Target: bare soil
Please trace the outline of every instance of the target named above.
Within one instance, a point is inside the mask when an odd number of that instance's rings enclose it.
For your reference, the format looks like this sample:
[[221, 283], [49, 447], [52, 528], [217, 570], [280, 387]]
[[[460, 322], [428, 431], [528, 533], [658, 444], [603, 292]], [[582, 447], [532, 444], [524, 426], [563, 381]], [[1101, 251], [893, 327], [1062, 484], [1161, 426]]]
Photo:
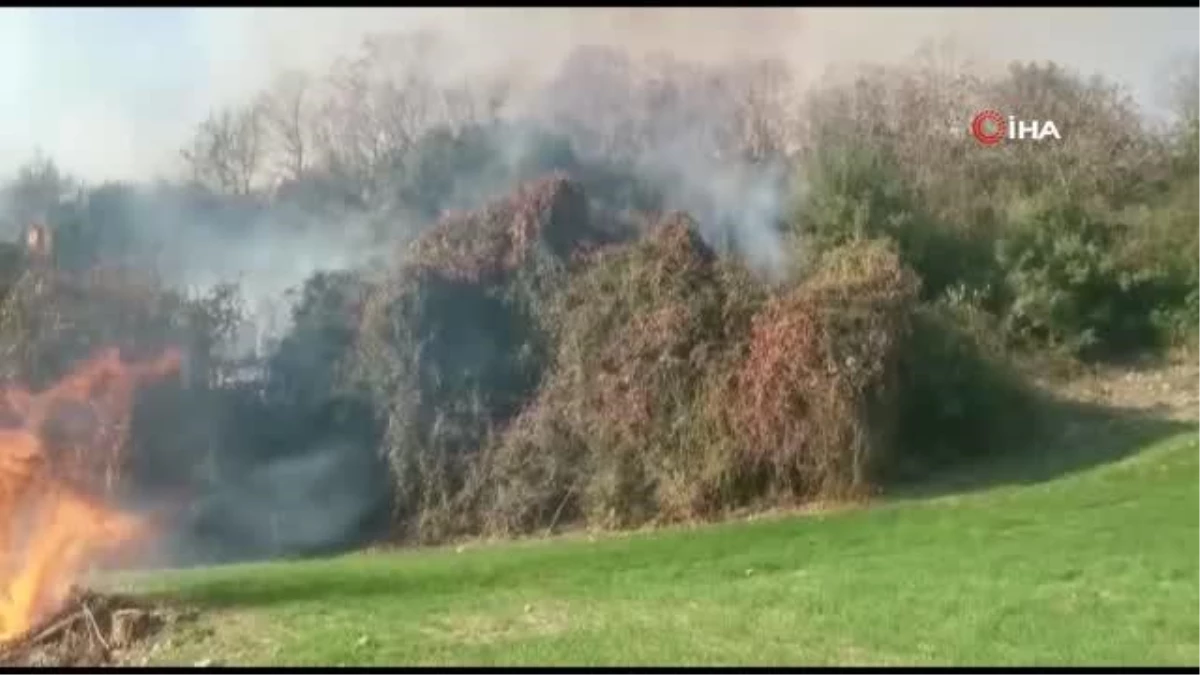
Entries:
[[1067, 375], [1049, 375], [1037, 377], [1039, 384], [1054, 392], [1058, 396], [1082, 403], [1090, 403], [1118, 409], [1144, 412], [1160, 418], [1186, 422], [1200, 420], [1200, 359], [1196, 353], [1179, 353], [1168, 359], [1115, 366], [1097, 366], [1079, 369]]

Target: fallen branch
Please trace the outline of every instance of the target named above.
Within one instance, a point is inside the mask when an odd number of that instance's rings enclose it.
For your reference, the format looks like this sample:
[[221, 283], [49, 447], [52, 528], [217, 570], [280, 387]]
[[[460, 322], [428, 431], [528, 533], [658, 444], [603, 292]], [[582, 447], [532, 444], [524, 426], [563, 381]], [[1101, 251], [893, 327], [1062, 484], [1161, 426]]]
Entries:
[[96, 637], [105, 650], [107, 652], [111, 652], [111, 648], [104, 638], [99, 626], [86, 602], [82, 603], [82, 609], [89, 621], [90, 625], [93, 630]]
[[555, 511], [549, 524], [545, 531], [547, 535], [552, 534], [565, 507], [571, 497], [574, 496], [575, 491], [575, 487], [573, 484], [566, 492]]
[[81, 611], [75, 611], [60, 619], [41, 631], [32, 638], [18, 640], [11, 644], [13, 646], [27, 645], [31, 646], [39, 644], [47, 639], [60, 633], [84, 616]]

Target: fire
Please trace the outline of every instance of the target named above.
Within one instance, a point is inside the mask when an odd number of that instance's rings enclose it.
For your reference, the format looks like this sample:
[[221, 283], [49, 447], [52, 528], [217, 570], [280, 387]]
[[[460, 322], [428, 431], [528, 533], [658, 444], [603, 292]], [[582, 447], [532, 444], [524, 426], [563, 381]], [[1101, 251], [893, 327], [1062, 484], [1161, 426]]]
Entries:
[[65, 600], [73, 584], [99, 556], [108, 554], [145, 536], [149, 525], [142, 519], [106, 504], [121, 470], [121, 452], [125, 444], [134, 393], [140, 383], [172, 374], [180, 367], [179, 353], [171, 351], [156, 359], [138, 364], [123, 363], [117, 349], [105, 350], [44, 392], [32, 393], [20, 388], [0, 389], [0, 407], [7, 414], [0, 427], [0, 640], [18, 636], [59, 607]]

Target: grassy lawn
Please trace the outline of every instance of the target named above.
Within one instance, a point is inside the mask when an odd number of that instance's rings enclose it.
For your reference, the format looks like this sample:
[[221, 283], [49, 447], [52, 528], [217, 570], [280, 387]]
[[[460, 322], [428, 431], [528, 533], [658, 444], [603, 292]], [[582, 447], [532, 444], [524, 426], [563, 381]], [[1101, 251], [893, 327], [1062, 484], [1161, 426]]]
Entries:
[[192, 663], [209, 657], [223, 664], [422, 665], [446, 664], [711, 665], [764, 664], [1011, 664], [1044, 665], [1196, 664], [1199, 660], [1198, 437], [1193, 431], [1158, 441], [1123, 459], [1035, 484], [994, 487], [965, 494], [901, 501], [870, 509], [587, 540], [583, 537], [382, 554], [359, 554], [326, 560], [222, 567], [139, 578], [133, 584], [149, 592], [164, 592], [202, 609], [199, 620], [176, 629], [150, 656], [150, 663]]

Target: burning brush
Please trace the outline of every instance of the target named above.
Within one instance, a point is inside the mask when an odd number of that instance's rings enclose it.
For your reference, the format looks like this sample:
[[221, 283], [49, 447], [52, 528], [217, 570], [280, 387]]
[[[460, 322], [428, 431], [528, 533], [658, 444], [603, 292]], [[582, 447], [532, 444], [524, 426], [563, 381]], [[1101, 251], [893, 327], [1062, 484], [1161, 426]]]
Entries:
[[134, 393], [141, 383], [170, 375], [180, 368], [180, 355], [173, 351], [146, 363], [123, 363], [116, 348], [104, 351], [45, 391], [32, 393], [20, 388], [0, 389], [0, 405], [6, 418], [0, 432], [0, 645], [0, 660], [15, 647], [38, 637], [59, 615], [80, 616], [94, 632], [102, 630], [97, 617], [74, 585], [91, 565], [145, 538], [150, 528], [146, 520], [112, 506], [111, 496], [121, 468], [121, 453], [126, 443]]
[[119, 654], [179, 616], [162, 608], [152, 607], [130, 597], [97, 593], [75, 587], [57, 611], [40, 620], [25, 632], [0, 644], [0, 666], [91, 666], [108, 664]]

